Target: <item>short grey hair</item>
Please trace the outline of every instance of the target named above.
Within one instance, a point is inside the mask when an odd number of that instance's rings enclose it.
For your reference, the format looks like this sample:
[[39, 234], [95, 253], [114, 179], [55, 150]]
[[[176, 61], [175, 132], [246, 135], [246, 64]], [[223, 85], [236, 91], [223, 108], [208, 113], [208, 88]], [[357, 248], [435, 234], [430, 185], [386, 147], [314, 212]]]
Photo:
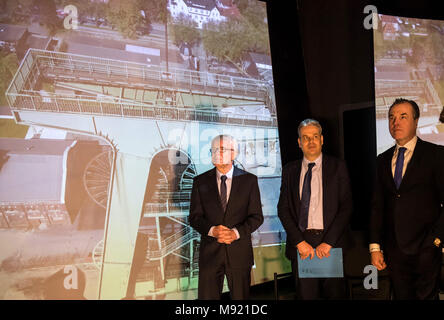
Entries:
[[301, 122], [300, 123], [298, 127], [298, 134], [299, 138], [301, 138], [301, 134], [300, 133], [301, 128], [307, 126], [314, 126], [318, 128], [319, 128], [320, 133], [322, 136], [322, 128], [319, 122], [316, 120], [308, 118], [309, 119], [306, 119]]
[[227, 140], [232, 142], [234, 150], [236, 153], [236, 155], [239, 151], [239, 146], [237, 141], [233, 136], [226, 134], [222, 134], [213, 138], [211, 142], [211, 148], [212, 148], [215, 141], [217, 140], [221, 141], [219, 140], [227, 141]]

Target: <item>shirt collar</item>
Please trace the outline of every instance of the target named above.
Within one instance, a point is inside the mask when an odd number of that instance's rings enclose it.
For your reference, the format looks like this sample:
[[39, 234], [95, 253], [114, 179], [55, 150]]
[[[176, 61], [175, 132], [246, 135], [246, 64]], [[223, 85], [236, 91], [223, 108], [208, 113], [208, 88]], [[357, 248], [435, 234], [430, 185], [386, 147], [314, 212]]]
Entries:
[[[403, 146], [401, 147], [405, 147], [408, 151], [413, 152], [415, 148], [417, 141], [417, 136], [415, 135], [412, 139]], [[398, 151], [401, 146], [397, 144], [396, 145], [396, 152]]]
[[318, 158], [313, 161], [310, 161], [304, 156], [302, 163], [304, 167], [308, 167], [308, 164], [314, 162], [315, 164], [315, 168], [319, 168], [321, 166], [322, 162], [322, 153], [321, 153]]
[[[227, 179], [232, 179], [233, 174], [234, 170], [234, 164], [233, 164], [231, 169], [224, 175], [227, 176]], [[217, 177], [219, 180], [220, 178], [223, 174], [218, 171], [216, 167], [216, 171]]]

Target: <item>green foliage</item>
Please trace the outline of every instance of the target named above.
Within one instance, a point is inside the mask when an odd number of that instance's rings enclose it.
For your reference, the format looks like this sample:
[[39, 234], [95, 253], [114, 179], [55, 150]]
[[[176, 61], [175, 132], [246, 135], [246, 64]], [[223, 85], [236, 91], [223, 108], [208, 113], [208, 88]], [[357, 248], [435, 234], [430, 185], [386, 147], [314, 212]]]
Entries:
[[229, 60], [236, 61], [242, 57], [243, 52], [248, 49], [248, 35], [243, 33], [244, 27], [239, 21], [231, 21], [227, 22], [223, 22], [218, 24], [214, 23], [209, 23], [205, 25], [202, 38], [204, 47], [207, 52], [212, 55], [223, 61]]
[[33, 5], [34, 0], [0, 0], [0, 11], [4, 13], [6, 18], [3, 22], [15, 24], [25, 24], [29, 22], [29, 17], [31, 13], [32, 3]]
[[55, 34], [57, 30], [62, 28], [62, 21], [57, 17], [56, 10], [56, 5], [54, 0], [40, 0], [35, 2], [39, 9], [40, 20], [40, 24], [44, 26], [48, 30], [51, 35]]
[[137, 0], [139, 6], [148, 16], [150, 20], [161, 23], [166, 23], [168, 18], [168, 12], [167, 8], [168, 0]]
[[209, 23], [204, 26], [202, 37], [204, 47], [207, 52], [223, 61], [232, 61], [236, 62], [240, 61], [246, 52], [251, 51], [259, 53], [270, 54], [269, 40], [268, 33], [268, 28], [264, 16], [257, 13], [257, 9], [246, 8], [244, 12], [246, 14], [239, 19], [233, 19], [217, 24], [213, 23]]
[[180, 18], [175, 20], [173, 24], [170, 25], [170, 28], [172, 35], [174, 43], [177, 47], [181, 42], [187, 42], [191, 45], [195, 44], [199, 41], [200, 37], [200, 33], [197, 28], [197, 24], [193, 21], [184, 17], [180, 17]]
[[94, 1], [76, 0], [56, 0], [57, 5], [62, 8], [68, 5], [74, 5], [77, 9], [78, 16], [81, 20], [82, 17], [88, 16], [98, 18], [106, 18], [106, 11], [108, 7], [106, 3]]
[[115, 0], [111, 0], [108, 5], [106, 13], [107, 19], [111, 24], [114, 27], [125, 37], [133, 39], [137, 38], [136, 31], [138, 26], [143, 26], [144, 22], [145, 22], [141, 13], [140, 3], [137, 1]]
[[29, 126], [16, 124], [15, 120], [11, 119], [0, 119], [0, 137], [5, 138], [25, 138], [26, 135], [29, 128]]
[[17, 58], [16, 54], [12, 53], [8, 53], [0, 52], [0, 105], [7, 105], [6, 96], [5, 98], [5, 93], [10, 83], [18, 68], [19, 64], [18, 58]]

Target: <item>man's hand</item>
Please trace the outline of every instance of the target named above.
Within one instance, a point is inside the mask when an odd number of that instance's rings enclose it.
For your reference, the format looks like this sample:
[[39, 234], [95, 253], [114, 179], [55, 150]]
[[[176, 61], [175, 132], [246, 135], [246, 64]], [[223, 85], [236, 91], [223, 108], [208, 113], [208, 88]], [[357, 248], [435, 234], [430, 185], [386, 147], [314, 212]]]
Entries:
[[326, 243], [322, 243], [316, 247], [316, 254], [319, 259], [321, 259], [325, 257], [329, 257], [330, 255], [330, 253], [329, 252], [332, 247], [332, 246]]
[[217, 238], [219, 238], [220, 234], [221, 234], [225, 231], [230, 229], [222, 225], [219, 225], [215, 227], [214, 228], [212, 232], [212, 235]]
[[230, 244], [235, 240], [237, 239], [236, 233], [231, 229], [227, 227], [222, 225], [217, 225], [213, 230], [213, 236], [215, 236], [216, 237], [218, 242], [221, 243]]
[[384, 260], [384, 257], [382, 252], [380, 251], [373, 251], [375, 252], [371, 252], [371, 263], [376, 267], [378, 271], [380, 271], [386, 268], [387, 266]]
[[301, 259], [303, 260], [309, 256], [311, 260], [314, 256], [314, 250], [312, 246], [305, 241], [303, 241], [296, 245], [299, 252]]

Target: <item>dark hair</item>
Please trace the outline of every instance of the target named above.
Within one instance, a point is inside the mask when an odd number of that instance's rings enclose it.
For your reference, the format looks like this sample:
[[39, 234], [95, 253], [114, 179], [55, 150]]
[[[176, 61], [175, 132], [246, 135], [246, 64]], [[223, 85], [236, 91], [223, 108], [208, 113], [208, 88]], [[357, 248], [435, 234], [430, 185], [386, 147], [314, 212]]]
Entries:
[[444, 123], [444, 105], [440, 115], [439, 120], [441, 123]]
[[395, 106], [401, 104], [405, 103], [409, 103], [412, 107], [413, 111], [413, 116], [414, 120], [418, 119], [420, 116], [420, 112], [419, 107], [415, 101], [407, 99], [401, 98], [397, 98], [392, 104], [389, 109], [388, 113], [390, 114], [391, 109]]

